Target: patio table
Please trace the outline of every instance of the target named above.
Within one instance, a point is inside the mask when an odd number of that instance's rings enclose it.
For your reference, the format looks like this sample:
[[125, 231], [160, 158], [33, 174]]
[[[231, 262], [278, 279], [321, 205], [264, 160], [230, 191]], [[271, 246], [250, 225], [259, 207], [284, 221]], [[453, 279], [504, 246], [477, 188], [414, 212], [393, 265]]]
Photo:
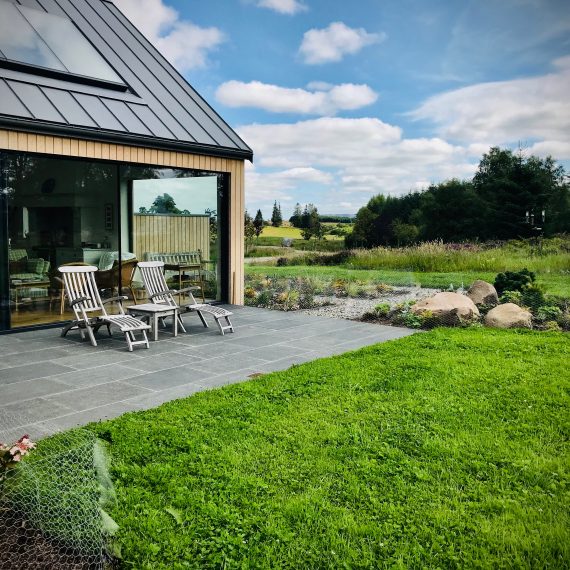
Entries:
[[158, 341], [158, 323], [159, 319], [169, 316], [173, 316], [173, 336], [178, 336], [178, 329], [179, 311], [178, 307], [169, 306], [162, 304], [147, 303], [126, 307], [126, 309], [130, 315], [137, 316], [143, 320], [147, 320], [151, 327], [152, 336], [154, 341]]

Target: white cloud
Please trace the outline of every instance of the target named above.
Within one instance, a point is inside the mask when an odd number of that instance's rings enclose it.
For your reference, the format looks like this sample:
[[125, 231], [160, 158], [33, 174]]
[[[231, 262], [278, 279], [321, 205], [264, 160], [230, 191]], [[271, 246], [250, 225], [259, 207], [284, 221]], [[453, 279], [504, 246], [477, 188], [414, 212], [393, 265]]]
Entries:
[[354, 212], [373, 195], [378, 193], [399, 194], [453, 177], [464, 178], [472, 176], [477, 164], [468, 149], [450, 144], [439, 138], [405, 139], [399, 127], [387, 124], [375, 118], [350, 119], [325, 117], [291, 124], [249, 125], [239, 128], [239, 134], [252, 146], [256, 159], [255, 169], [246, 170], [246, 197], [248, 203], [256, 202], [269, 208], [275, 198], [283, 203], [285, 211], [297, 201], [303, 203], [311, 201], [318, 204], [321, 212]]
[[255, 81], [247, 83], [239, 81], [229, 81], [219, 86], [216, 92], [216, 99], [229, 107], [252, 107], [278, 113], [294, 113], [320, 115], [333, 115], [342, 110], [354, 110], [370, 104], [377, 100], [377, 95], [368, 85], [343, 84], [335, 86], [326, 84], [318, 84], [321, 90], [311, 91], [299, 88], [287, 88]]
[[308, 10], [306, 6], [300, 2], [296, 0], [260, 0], [257, 2], [257, 6], [270, 9], [282, 14], [294, 15], [299, 12]]
[[563, 155], [554, 155], [559, 159], [570, 158], [567, 150], [570, 139], [570, 106], [568, 102], [568, 87], [570, 83], [570, 56], [554, 61], [555, 71], [543, 76], [505, 81], [477, 84], [431, 97], [410, 114], [414, 119], [434, 122], [439, 135], [449, 139], [471, 144], [483, 143], [501, 145], [531, 140], [540, 143], [536, 148], [548, 145], [563, 151]]
[[355, 54], [366, 46], [384, 41], [387, 37], [385, 33], [368, 33], [364, 28], [351, 28], [342, 22], [333, 22], [325, 29], [312, 29], [305, 32], [299, 51], [307, 64], [320, 64], [339, 61], [347, 54]]
[[206, 66], [208, 53], [218, 47], [225, 39], [223, 33], [216, 27], [203, 28], [187, 20], [181, 20], [177, 11], [160, 0], [115, 0], [115, 4], [158, 49], [169, 61], [181, 71], [202, 67]]

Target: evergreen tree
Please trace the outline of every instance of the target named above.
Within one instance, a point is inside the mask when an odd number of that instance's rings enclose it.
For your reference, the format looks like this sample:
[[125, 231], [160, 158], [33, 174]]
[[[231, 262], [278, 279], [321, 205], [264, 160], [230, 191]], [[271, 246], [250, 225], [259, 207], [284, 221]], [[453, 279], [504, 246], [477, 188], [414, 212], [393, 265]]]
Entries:
[[262, 213], [260, 209], [258, 209], [254, 220], [253, 219], [253, 223], [255, 230], [255, 234], [258, 239], [263, 230], [264, 222]]
[[317, 209], [313, 204], [309, 204], [305, 209], [303, 216], [305, 219], [305, 211], [306, 213], [306, 225], [301, 232], [304, 239], [307, 240], [313, 238], [321, 240], [324, 235], [324, 227], [320, 221], [319, 215]]
[[298, 203], [296, 203], [293, 214], [290, 218], [289, 221], [293, 227], [299, 228], [301, 227], [302, 213], [301, 205]]
[[279, 227], [281, 226], [283, 221], [282, 216], [280, 204], [279, 206], [276, 201], [274, 203], [271, 220], [273, 226], [275, 227]]

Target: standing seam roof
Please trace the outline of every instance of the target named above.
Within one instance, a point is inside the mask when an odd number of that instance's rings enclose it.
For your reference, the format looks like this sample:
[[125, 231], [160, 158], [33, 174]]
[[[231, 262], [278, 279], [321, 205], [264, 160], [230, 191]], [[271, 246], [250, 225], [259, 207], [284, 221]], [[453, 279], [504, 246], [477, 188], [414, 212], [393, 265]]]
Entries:
[[101, 83], [85, 84], [72, 75], [59, 76], [24, 66], [0, 64], [0, 125], [56, 134], [86, 136], [117, 142], [137, 143], [142, 145], [236, 158], [252, 159], [252, 150], [112, 3], [105, 0], [18, 0], [19, 4], [69, 18], [124, 81], [130, 91], [123, 92]]

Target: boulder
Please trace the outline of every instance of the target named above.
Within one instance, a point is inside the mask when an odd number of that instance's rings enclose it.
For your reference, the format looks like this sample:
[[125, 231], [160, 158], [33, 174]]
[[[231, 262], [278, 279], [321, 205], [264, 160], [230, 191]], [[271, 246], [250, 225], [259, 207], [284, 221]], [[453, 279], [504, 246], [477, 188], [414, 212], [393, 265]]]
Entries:
[[485, 317], [485, 325], [494, 328], [532, 328], [532, 316], [530, 312], [513, 303], [506, 303], [497, 306], [489, 311]]
[[481, 280], [476, 280], [471, 286], [466, 295], [472, 300], [475, 305], [482, 305], [493, 306], [497, 305], [499, 301], [497, 292], [494, 286], [491, 284]]
[[462, 320], [470, 320], [479, 317], [479, 312], [476, 306], [470, 298], [462, 294], [451, 292], [440, 292], [432, 297], [421, 300], [410, 308], [413, 313], [419, 315], [429, 312], [435, 317], [441, 320], [445, 324], [456, 324]]

